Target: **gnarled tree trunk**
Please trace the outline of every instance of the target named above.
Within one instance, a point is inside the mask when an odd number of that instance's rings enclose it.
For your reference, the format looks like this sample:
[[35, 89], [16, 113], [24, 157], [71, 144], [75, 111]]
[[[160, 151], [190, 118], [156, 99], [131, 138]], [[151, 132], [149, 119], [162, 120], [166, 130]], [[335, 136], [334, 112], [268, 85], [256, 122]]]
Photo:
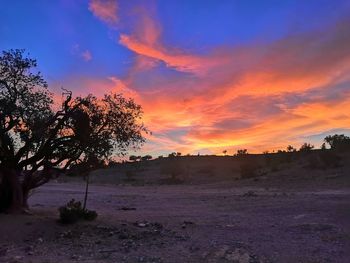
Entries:
[[20, 180], [19, 176], [19, 172], [14, 169], [1, 169], [0, 174], [1, 179], [0, 182], [0, 212], [19, 213], [26, 209], [28, 195], [25, 196], [23, 190]]

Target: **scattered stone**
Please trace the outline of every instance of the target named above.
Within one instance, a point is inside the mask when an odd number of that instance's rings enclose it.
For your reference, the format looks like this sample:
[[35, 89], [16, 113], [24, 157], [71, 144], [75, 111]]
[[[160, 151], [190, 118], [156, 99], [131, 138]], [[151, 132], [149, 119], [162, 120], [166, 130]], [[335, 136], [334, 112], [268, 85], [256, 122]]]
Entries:
[[243, 251], [240, 249], [235, 249], [234, 251], [226, 254], [224, 258], [228, 261], [230, 262], [241, 263], [250, 263], [251, 261], [251, 257], [248, 252]]
[[70, 230], [66, 231], [65, 231], [60, 234], [60, 237], [63, 238], [72, 238], [73, 236], [72, 231]]
[[83, 257], [82, 256], [74, 254], [71, 256], [71, 259], [75, 260], [79, 260]]
[[244, 197], [256, 197], [259, 195], [255, 193], [255, 192], [251, 190], [243, 194]]
[[137, 209], [133, 207], [124, 207], [126, 206], [118, 208], [118, 210], [128, 211], [132, 211]]
[[136, 227], [144, 228], [149, 226], [149, 223], [145, 221], [141, 222], [136, 222], [134, 225], [138, 226]]
[[298, 215], [294, 216], [294, 219], [300, 219], [305, 217], [307, 215], [303, 214]]
[[183, 228], [185, 228], [189, 225], [194, 225], [194, 222], [190, 221], [184, 221], [181, 226]]

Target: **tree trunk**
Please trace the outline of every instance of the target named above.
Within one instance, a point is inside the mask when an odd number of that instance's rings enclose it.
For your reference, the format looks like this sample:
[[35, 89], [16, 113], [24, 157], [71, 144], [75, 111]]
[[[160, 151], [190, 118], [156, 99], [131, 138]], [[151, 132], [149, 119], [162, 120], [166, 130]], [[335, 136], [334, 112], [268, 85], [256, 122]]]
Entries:
[[21, 183], [19, 179], [18, 172], [14, 169], [2, 169], [1, 174], [2, 179], [0, 185], [0, 212], [18, 213], [23, 211], [25, 207], [24, 206], [28, 201], [24, 199], [29, 196], [24, 196], [23, 189]]

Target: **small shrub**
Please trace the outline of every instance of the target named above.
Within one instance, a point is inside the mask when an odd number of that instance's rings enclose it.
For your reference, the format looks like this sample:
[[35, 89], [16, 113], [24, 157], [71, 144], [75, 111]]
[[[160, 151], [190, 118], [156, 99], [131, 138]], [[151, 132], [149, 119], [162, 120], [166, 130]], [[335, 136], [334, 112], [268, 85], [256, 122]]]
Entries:
[[88, 221], [92, 221], [96, 219], [97, 217], [97, 212], [92, 210], [86, 210], [83, 215], [84, 215], [84, 219]]
[[238, 149], [236, 155], [237, 156], [247, 155], [248, 154], [248, 150], [246, 149]]
[[96, 212], [91, 210], [83, 209], [82, 206], [81, 202], [77, 201], [77, 202], [73, 199], [66, 204], [66, 205], [59, 208], [60, 217], [59, 221], [64, 224], [72, 224], [77, 222], [82, 219], [90, 221], [94, 220], [97, 216]]
[[304, 145], [303, 143], [299, 150], [301, 152], [310, 152], [314, 147], [314, 146], [308, 143], [304, 143]]

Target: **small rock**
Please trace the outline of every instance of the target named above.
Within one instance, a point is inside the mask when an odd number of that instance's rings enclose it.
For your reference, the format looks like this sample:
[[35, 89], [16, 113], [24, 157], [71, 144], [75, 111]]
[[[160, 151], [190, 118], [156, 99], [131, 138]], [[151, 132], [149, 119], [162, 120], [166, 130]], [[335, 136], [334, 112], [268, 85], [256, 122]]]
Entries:
[[81, 256], [79, 255], [73, 254], [71, 257], [71, 259], [76, 260], [80, 260], [81, 258]]
[[249, 191], [245, 193], [242, 195], [245, 197], [257, 197], [258, 195], [253, 191]]
[[25, 252], [29, 252], [33, 250], [34, 247], [32, 246], [29, 246], [25, 247], [24, 251], [25, 249]]
[[136, 210], [136, 208], [132, 207], [127, 207], [123, 206], [125, 207], [118, 208], [118, 210], [129, 211]]
[[149, 224], [146, 222], [138, 222], [137, 221], [136, 226], [143, 228], [148, 226]]

